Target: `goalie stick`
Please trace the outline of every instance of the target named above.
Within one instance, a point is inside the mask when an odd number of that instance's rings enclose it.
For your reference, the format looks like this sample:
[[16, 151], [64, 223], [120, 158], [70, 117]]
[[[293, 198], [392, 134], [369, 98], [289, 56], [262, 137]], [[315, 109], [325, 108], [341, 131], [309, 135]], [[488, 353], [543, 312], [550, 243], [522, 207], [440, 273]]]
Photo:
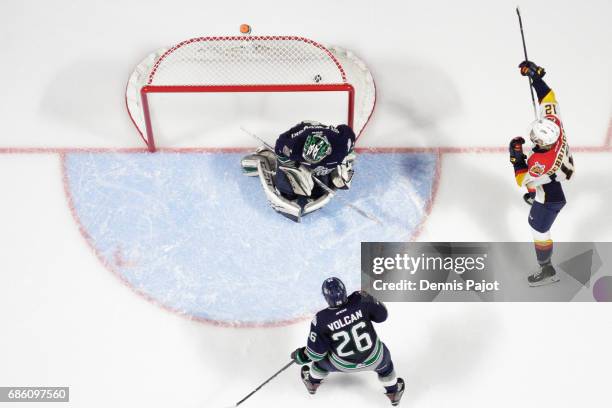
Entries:
[[[357, 206], [351, 203], [347, 200], [342, 197], [335, 194], [335, 191], [330, 188], [317, 178], [316, 176], [312, 175], [313, 181], [329, 194], [333, 197], [338, 197], [344, 204], [358, 213], [362, 216], [375, 222], [381, 226], [384, 226], [382, 222], [378, 218], [373, 215], [368, 213]], [[274, 148], [265, 141], [258, 136], [243, 127], [239, 128], [248, 135], [252, 137], [260, 142], [277, 156]]]

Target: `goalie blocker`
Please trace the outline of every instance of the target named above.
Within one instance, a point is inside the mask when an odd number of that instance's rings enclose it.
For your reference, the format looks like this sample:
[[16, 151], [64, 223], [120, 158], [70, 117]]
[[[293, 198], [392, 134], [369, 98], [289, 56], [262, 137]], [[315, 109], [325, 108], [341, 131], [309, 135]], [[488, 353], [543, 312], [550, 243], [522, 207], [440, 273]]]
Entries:
[[249, 176], [258, 176], [268, 200], [275, 210], [294, 221], [299, 222], [302, 216], [325, 206], [332, 196], [314, 181], [313, 176], [332, 190], [349, 188], [353, 174], [353, 163], [356, 157], [353, 151], [355, 140], [355, 136], [351, 128], [345, 125], [329, 126], [316, 122], [301, 122], [279, 136], [276, 142], [274, 152], [266, 146], [260, 148], [254, 153], [243, 158], [241, 162], [244, 173]]

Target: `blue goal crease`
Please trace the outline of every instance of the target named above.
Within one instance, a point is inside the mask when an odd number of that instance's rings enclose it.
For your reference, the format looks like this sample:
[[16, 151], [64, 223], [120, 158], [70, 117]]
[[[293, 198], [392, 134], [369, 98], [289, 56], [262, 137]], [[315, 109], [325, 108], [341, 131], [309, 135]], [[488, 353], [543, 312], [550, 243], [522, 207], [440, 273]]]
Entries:
[[68, 187], [79, 219], [99, 254], [135, 288], [170, 308], [198, 318], [225, 322], [258, 323], [290, 320], [313, 312], [324, 304], [320, 294], [320, 286], [325, 277], [336, 276], [344, 280], [349, 289], [358, 290], [360, 283], [360, 241], [402, 241], [410, 239], [424, 217], [436, 175], [436, 155], [429, 153], [362, 153], [355, 162], [356, 173], [350, 191], [338, 191], [343, 197], [379, 218], [384, 224], [383, 228], [334, 199], [324, 208], [303, 218], [302, 223], [297, 224], [275, 213], [268, 205], [258, 179], [243, 176], [239, 165], [241, 153], [158, 153], [151, 155], [124, 153], [71, 153], [66, 156]]

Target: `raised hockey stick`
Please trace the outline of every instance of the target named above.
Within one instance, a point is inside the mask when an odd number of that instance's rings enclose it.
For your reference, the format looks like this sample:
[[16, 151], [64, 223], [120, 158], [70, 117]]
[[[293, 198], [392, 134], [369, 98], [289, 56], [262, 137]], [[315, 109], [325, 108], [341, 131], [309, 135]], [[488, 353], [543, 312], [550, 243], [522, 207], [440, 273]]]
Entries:
[[237, 407], [249, 398], [260, 389], [269, 382], [293, 364], [296, 362], [292, 360], [292, 361], [288, 363], [279, 370], [269, 378], [252, 391], [242, 399], [233, 406]]
[[[373, 215], [368, 213], [357, 206], [351, 203], [344, 198], [335, 194], [335, 191], [330, 188], [317, 178], [316, 176], [312, 175], [313, 181], [329, 194], [333, 197], [337, 197], [341, 201], [348, 207], [352, 209], [364, 217], [369, 219], [375, 222], [381, 226], [384, 226], [382, 222], [378, 218]], [[275, 154], [275, 149], [265, 141], [258, 136], [244, 128], [245, 127], [240, 127], [243, 132], [259, 141], [267, 148]]]
[[[525, 38], [524, 33], [523, 27], [522, 20], [519, 7], [517, 5], [516, 12], [518, 17], [520, 29], [521, 34], [525, 60], [528, 61]], [[534, 93], [532, 86], [532, 80], [528, 76], [529, 86], [531, 96], [535, 119], [538, 119], [538, 116]]]

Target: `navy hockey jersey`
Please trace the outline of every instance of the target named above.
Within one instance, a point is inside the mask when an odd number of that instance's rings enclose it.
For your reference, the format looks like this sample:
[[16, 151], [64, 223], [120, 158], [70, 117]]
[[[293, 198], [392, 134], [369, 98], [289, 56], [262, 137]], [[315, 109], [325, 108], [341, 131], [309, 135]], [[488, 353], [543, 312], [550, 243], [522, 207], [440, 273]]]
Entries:
[[[324, 125], [317, 122], [301, 122], [279, 136], [275, 145], [275, 152], [281, 159], [285, 158], [311, 168], [318, 174], [325, 174], [337, 167], [353, 149], [355, 141], [355, 135], [351, 128], [347, 125], [331, 126]], [[307, 137], [315, 132], [325, 136], [331, 146], [331, 153], [320, 161], [314, 164], [306, 162], [303, 157], [303, 150]]]
[[327, 308], [318, 312], [312, 322], [306, 350], [308, 357], [314, 361], [318, 361], [327, 357], [332, 364], [342, 369], [348, 370], [366, 367], [378, 361], [383, 353], [383, 346], [377, 335], [372, 322], [380, 323], [386, 320], [388, 315], [386, 308], [383, 304], [365, 292], [354, 292], [349, 296], [345, 305], [337, 308]]

